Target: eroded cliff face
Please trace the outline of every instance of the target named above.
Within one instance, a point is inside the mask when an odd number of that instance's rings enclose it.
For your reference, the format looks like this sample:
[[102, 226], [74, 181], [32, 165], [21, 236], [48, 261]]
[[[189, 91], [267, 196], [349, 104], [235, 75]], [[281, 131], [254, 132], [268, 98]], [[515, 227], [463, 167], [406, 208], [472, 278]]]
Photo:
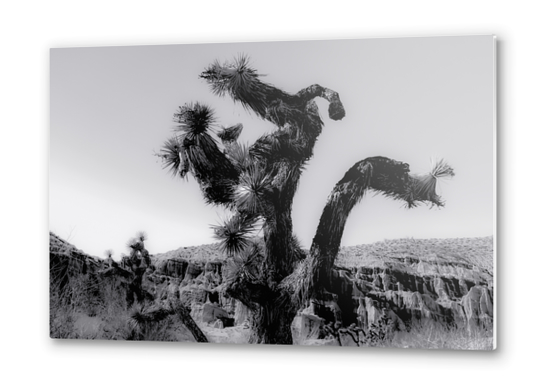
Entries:
[[49, 251], [50, 257], [50, 272], [51, 284], [57, 284], [61, 285], [66, 284], [69, 277], [95, 272], [105, 265], [105, 261], [89, 255], [78, 249], [73, 245], [50, 232], [50, 247]]
[[220, 328], [241, 324], [247, 319], [238, 308], [244, 305], [222, 293], [222, 269], [223, 261], [219, 259], [207, 261], [189, 261], [181, 257], [177, 251], [167, 254], [153, 257], [154, 271], [145, 277], [144, 288], [154, 295], [157, 302], [164, 304], [168, 301], [179, 300], [191, 310], [191, 315], [196, 322], [208, 324]]
[[[384, 317], [389, 319], [392, 329], [403, 330], [430, 323], [447, 326], [491, 329], [493, 322], [492, 238], [478, 239], [434, 240], [400, 240], [366, 246], [343, 248], [333, 273], [333, 292], [329, 292], [325, 300], [314, 302], [308, 307], [300, 310], [292, 326], [294, 337], [298, 342], [309, 339], [320, 339], [326, 336], [325, 326], [332, 325], [340, 329], [354, 326], [366, 331]], [[195, 318], [200, 321], [204, 319], [215, 321], [220, 318], [224, 326], [240, 324], [248, 320], [248, 311], [241, 303], [224, 295], [220, 288], [222, 280], [222, 260], [217, 258], [206, 265], [196, 261], [186, 261], [178, 253], [165, 257], [159, 257], [156, 262], [156, 272], [168, 277], [170, 285], [179, 285], [179, 297], [191, 307]], [[205, 310], [221, 314], [214, 317], [204, 316], [202, 310], [205, 305], [215, 306]], [[213, 308], [223, 308], [224, 313]]]
[[487, 238], [442, 240], [396, 240], [364, 246], [343, 248], [337, 262], [338, 266], [333, 274], [333, 292], [329, 293], [327, 300], [315, 302], [300, 312], [294, 323], [293, 331], [299, 340], [322, 337], [324, 332], [317, 333], [314, 329], [323, 329], [324, 325], [332, 323], [339, 329], [354, 327], [366, 331], [386, 317], [392, 330], [408, 330], [415, 327], [432, 323], [448, 327], [465, 328], [469, 330], [493, 328], [493, 256], [492, 237]]
[[[292, 325], [292, 332], [296, 343], [320, 340], [326, 345], [336, 343], [339, 338], [341, 345], [356, 345], [349, 335], [349, 329], [368, 330], [385, 317], [393, 330], [405, 330], [430, 323], [469, 329], [491, 329], [493, 324], [493, 257], [492, 238], [473, 239], [433, 240], [398, 240], [363, 246], [342, 248], [332, 275], [332, 289], [322, 301], [314, 302], [299, 311]], [[164, 254], [151, 256], [152, 265], [143, 276], [142, 287], [157, 304], [165, 304], [169, 301], [181, 300], [191, 311], [191, 315], [196, 322], [217, 328], [246, 325], [250, 317], [249, 310], [240, 302], [224, 294], [222, 287], [224, 259], [214, 244], [208, 246], [184, 248]], [[58, 276], [98, 272], [109, 267], [105, 261], [87, 255], [55, 236], [51, 234], [50, 254], [52, 271], [59, 271]], [[331, 330], [335, 329], [339, 337], [323, 342]], [[63, 281], [52, 279], [59, 285]]]

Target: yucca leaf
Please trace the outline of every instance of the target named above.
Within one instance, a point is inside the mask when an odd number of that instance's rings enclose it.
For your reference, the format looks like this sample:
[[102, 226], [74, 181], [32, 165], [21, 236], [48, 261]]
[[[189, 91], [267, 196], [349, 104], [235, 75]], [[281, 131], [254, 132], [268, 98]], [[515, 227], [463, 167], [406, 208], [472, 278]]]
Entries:
[[216, 120], [214, 116], [214, 111], [208, 106], [197, 102], [195, 103], [188, 103], [183, 106], [179, 107], [178, 112], [174, 114], [174, 121], [179, 124], [176, 129], [183, 133], [185, 133], [189, 139], [191, 139], [196, 136], [209, 131]]
[[200, 76], [208, 82], [213, 93], [222, 96], [229, 94], [232, 99], [241, 103], [245, 108], [250, 109], [257, 113], [260, 117], [265, 118], [266, 106], [266, 99], [268, 95], [273, 88], [266, 84], [260, 81], [260, 74], [249, 65], [248, 57], [244, 55], [240, 55], [232, 62], [227, 62], [221, 63], [216, 61], [208, 67], [205, 70]]
[[129, 322], [132, 327], [137, 331], [142, 332], [147, 329], [151, 326], [164, 320], [170, 315], [175, 312], [173, 310], [160, 307], [156, 306], [145, 310], [140, 306], [136, 306], [132, 311]]
[[253, 159], [251, 158], [249, 148], [247, 144], [241, 144], [237, 142], [232, 142], [227, 148], [226, 153], [228, 157], [232, 163], [239, 172], [243, 172], [253, 163]]
[[228, 258], [224, 270], [224, 276], [226, 284], [229, 286], [240, 279], [247, 279], [252, 282], [259, 281], [261, 268], [263, 261], [263, 254], [260, 246], [257, 242], [252, 241], [245, 250]]
[[222, 225], [211, 226], [215, 233], [215, 237], [220, 241], [219, 244], [221, 250], [230, 255], [238, 254], [250, 245], [252, 236], [256, 228], [255, 226], [257, 221], [256, 217], [248, 215], [236, 214], [229, 219], [224, 221]]
[[237, 206], [240, 212], [245, 212], [251, 214], [263, 214], [267, 200], [268, 195], [272, 188], [271, 179], [256, 163], [247, 168], [240, 178], [239, 183], [234, 195]]
[[135, 248], [137, 243], [138, 242], [136, 238], [131, 238], [127, 241], [126, 245], [129, 250], [131, 250]]
[[136, 234], [136, 239], [140, 242], [142, 243], [147, 240], [148, 236], [146, 232], [144, 231], [138, 231]]
[[135, 307], [134, 307], [130, 316], [130, 320], [129, 321], [132, 327], [137, 330], [140, 331], [145, 327], [148, 321], [148, 318], [144, 312], [143, 314], [142, 308], [138, 306], [137, 306]]
[[444, 203], [436, 191], [438, 180], [455, 176], [454, 170], [445, 160], [441, 159], [434, 163], [429, 173], [424, 175], [409, 174], [409, 182], [406, 189], [406, 193], [401, 198], [407, 202], [407, 207], [411, 208], [418, 206], [420, 202], [426, 202], [438, 207], [443, 207]]
[[169, 171], [174, 177], [179, 176], [182, 178], [186, 175], [189, 169], [189, 164], [186, 158], [185, 148], [184, 150], [180, 137], [174, 136], [167, 140], [164, 144], [161, 150], [159, 155], [162, 159], [163, 167], [169, 170]]

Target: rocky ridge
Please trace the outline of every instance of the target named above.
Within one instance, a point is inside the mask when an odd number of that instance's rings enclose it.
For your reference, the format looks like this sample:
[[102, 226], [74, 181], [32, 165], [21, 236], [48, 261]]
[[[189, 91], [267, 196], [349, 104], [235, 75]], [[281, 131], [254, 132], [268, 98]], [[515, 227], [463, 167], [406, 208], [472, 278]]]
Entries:
[[[366, 331], [384, 318], [389, 319], [394, 330], [407, 330], [413, 327], [430, 323], [469, 329], [482, 328], [491, 330], [493, 323], [493, 237], [465, 239], [394, 240], [352, 247], [342, 247], [333, 274], [333, 291], [327, 300], [313, 303], [299, 312], [292, 325], [294, 340], [301, 345], [326, 338], [330, 333], [325, 330], [331, 325], [342, 330], [352, 326]], [[222, 290], [222, 275], [225, 258], [220, 252], [216, 243], [197, 247], [184, 247], [163, 254], [151, 255], [152, 267], [145, 273], [143, 287], [157, 303], [180, 299], [190, 310], [194, 320], [205, 328], [246, 327], [249, 317], [248, 309], [241, 303], [225, 295]], [[54, 252], [62, 240], [51, 234], [51, 260], [66, 259], [70, 262], [64, 263], [71, 273], [82, 272], [85, 268], [94, 270], [102, 268], [103, 260], [89, 256], [72, 247], [68, 248], [71, 257]], [[343, 332], [341, 345], [355, 345], [347, 333]]]
[[[293, 325], [293, 331], [299, 342], [309, 339], [325, 338], [324, 325], [337, 322], [342, 328], [353, 324], [362, 329], [367, 330], [385, 316], [391, 320], [394, 329], [405, 330], [431, 322], [448, 327], [492, 329], [493, 322], [493, 237], [480, 238], [415, 240], [411, 239], [389, 240], [372, 244], [341, 248], [333, 275], [334, 294], [330, 294], [329, 300], [313, 303], [298, 314]], [[216, 245], [208, 245], [198, 251], [205, 256], [202, 261], [193, 256], [198, 247], [183, 248], [156, 256], [157, 272], [184, 281], [188, 272], [189, 280], [197, 279], [196, 275], [205, 276], [201, 263], [214, 264], [213, 268], [219, 277], [224, 259]], [[235, 300], [225, 298], [218, 289], [217, 305], [225, 310], [234, 320], [233, 325], [248, 318], [236, 315], [236, 307], [243, 306]], [[194, 297], [194, 288], [186, 289], [190, 297]], [[200, 305], [206, 295], [200, 295]], [[203, 271], [194, 274], [194, 268]]]

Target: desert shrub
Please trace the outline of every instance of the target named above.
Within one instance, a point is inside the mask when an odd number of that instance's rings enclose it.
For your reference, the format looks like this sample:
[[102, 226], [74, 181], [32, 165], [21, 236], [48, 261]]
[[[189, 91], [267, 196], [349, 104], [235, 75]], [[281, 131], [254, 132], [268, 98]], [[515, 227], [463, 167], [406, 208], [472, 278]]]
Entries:
[[73, 311], [60, 305], [58, 298], [53, 298], [49, 301], [51, 302], [50, 311], [50, 337], [57, 339], [68, 339], [73, 338], [74, 332], [74, 316]]
[[434, 349], [469, 350], [490, 350], [494, 349], [493, 331], [480, 328], [474, 328], [468, 329], [464, 327], [445, 326], [434, 323], [423, 326], [413, 327], [407, 332], [396, 332], [390, 343], [390, 347], [401, 348]]
[[388, 317], [384, 315], [376, 322], [371, 324], [368, 330], [363, 330], [353, 325], [346, 328], [341, 328], [336, 324], [328, 324], [323, 327], [323, 336], [327, 339], [335, 339], [338, 345], [344, 345], [364, 347], [381, 347], [427, 349], [474, 350], [490, 350], [494, 349], [493, 331], [482, 327], [470, 328], [445, 325], [433, 322], [428, 322], [409, 327], [407, 331], [398, 331]]
[[360, 331], [359, 344], [366, 346], [388, 346], [393, 338], [395, 333], [394, 327], [390, 319], [386, 315], [382, 315], [376, 323], [371, 323], [371, 324], [367, 332]]
[[[100, 271], [82, 274], [67, 274], [62, 285], [51, 283], [50, 288], [50, 338], [67, 339], [125, 339], [129, 336], [131, 331], [128, 323], [129, 315], [127, 311], [126, 296], [126, 290], [127, 284], [117, 276], [104, 276]], [[81, 325], [86, 322], [92, 322], [92, 331], [85, 330]]]
[[134, 306], [131, 311], [129, 321], [130, 333], [126, 340], [168, 341], [177, 341], [174, 328], [176, 324], [173, 318], [167, 313], [159, 314], [154, 316], [150, 316], [144, 312], [145, 308], [141, 306]]

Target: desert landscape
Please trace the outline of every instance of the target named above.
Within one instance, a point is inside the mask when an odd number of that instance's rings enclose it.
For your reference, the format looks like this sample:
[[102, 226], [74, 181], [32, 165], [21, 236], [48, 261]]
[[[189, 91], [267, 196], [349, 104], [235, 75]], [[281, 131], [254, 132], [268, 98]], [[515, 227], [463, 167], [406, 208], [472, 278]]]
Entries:
[[[372, 244], [341, 248], [333, 274], [333, 283], [340, 295], [329, 295], [328, 300], [318, 303], [314, 302], [298, 311], [291, 325], [294, 345], [484, 350], [493, 348], [493, 237], [453, 239], [409, 239], [389, 240]], [[162, 254], [148, 255], [143, 245], [142, 252], [133, 252], [116, 261], [89, 255], [51, 233], [50, 238], [51, 285], [50, 320], [52, 338], [73, 339], [135, 340], [245, 344], [250, 340], [251, 311], [244, 304], [226, 294], [228, 261], [217, 243], [176, 249]], [[132, 261], [138, 259], [144, 268], [140, 284], [142, 299], [138, 301], [132, 283], [139, 278]], [[180, 304], [185, 310], [184, 314], [173, 309]]]
[[[50, 229], [50, 337], [57, 339], [97, 339], [212, 343], [493, 350], [494, 346], [493, 153], [492, 77], [494, 40], [490, 35], [469, 38], [333, 41], [65, 49], [52, 51], [52, 110]], [[335, 52], [321, 61], [321, 51]]]

